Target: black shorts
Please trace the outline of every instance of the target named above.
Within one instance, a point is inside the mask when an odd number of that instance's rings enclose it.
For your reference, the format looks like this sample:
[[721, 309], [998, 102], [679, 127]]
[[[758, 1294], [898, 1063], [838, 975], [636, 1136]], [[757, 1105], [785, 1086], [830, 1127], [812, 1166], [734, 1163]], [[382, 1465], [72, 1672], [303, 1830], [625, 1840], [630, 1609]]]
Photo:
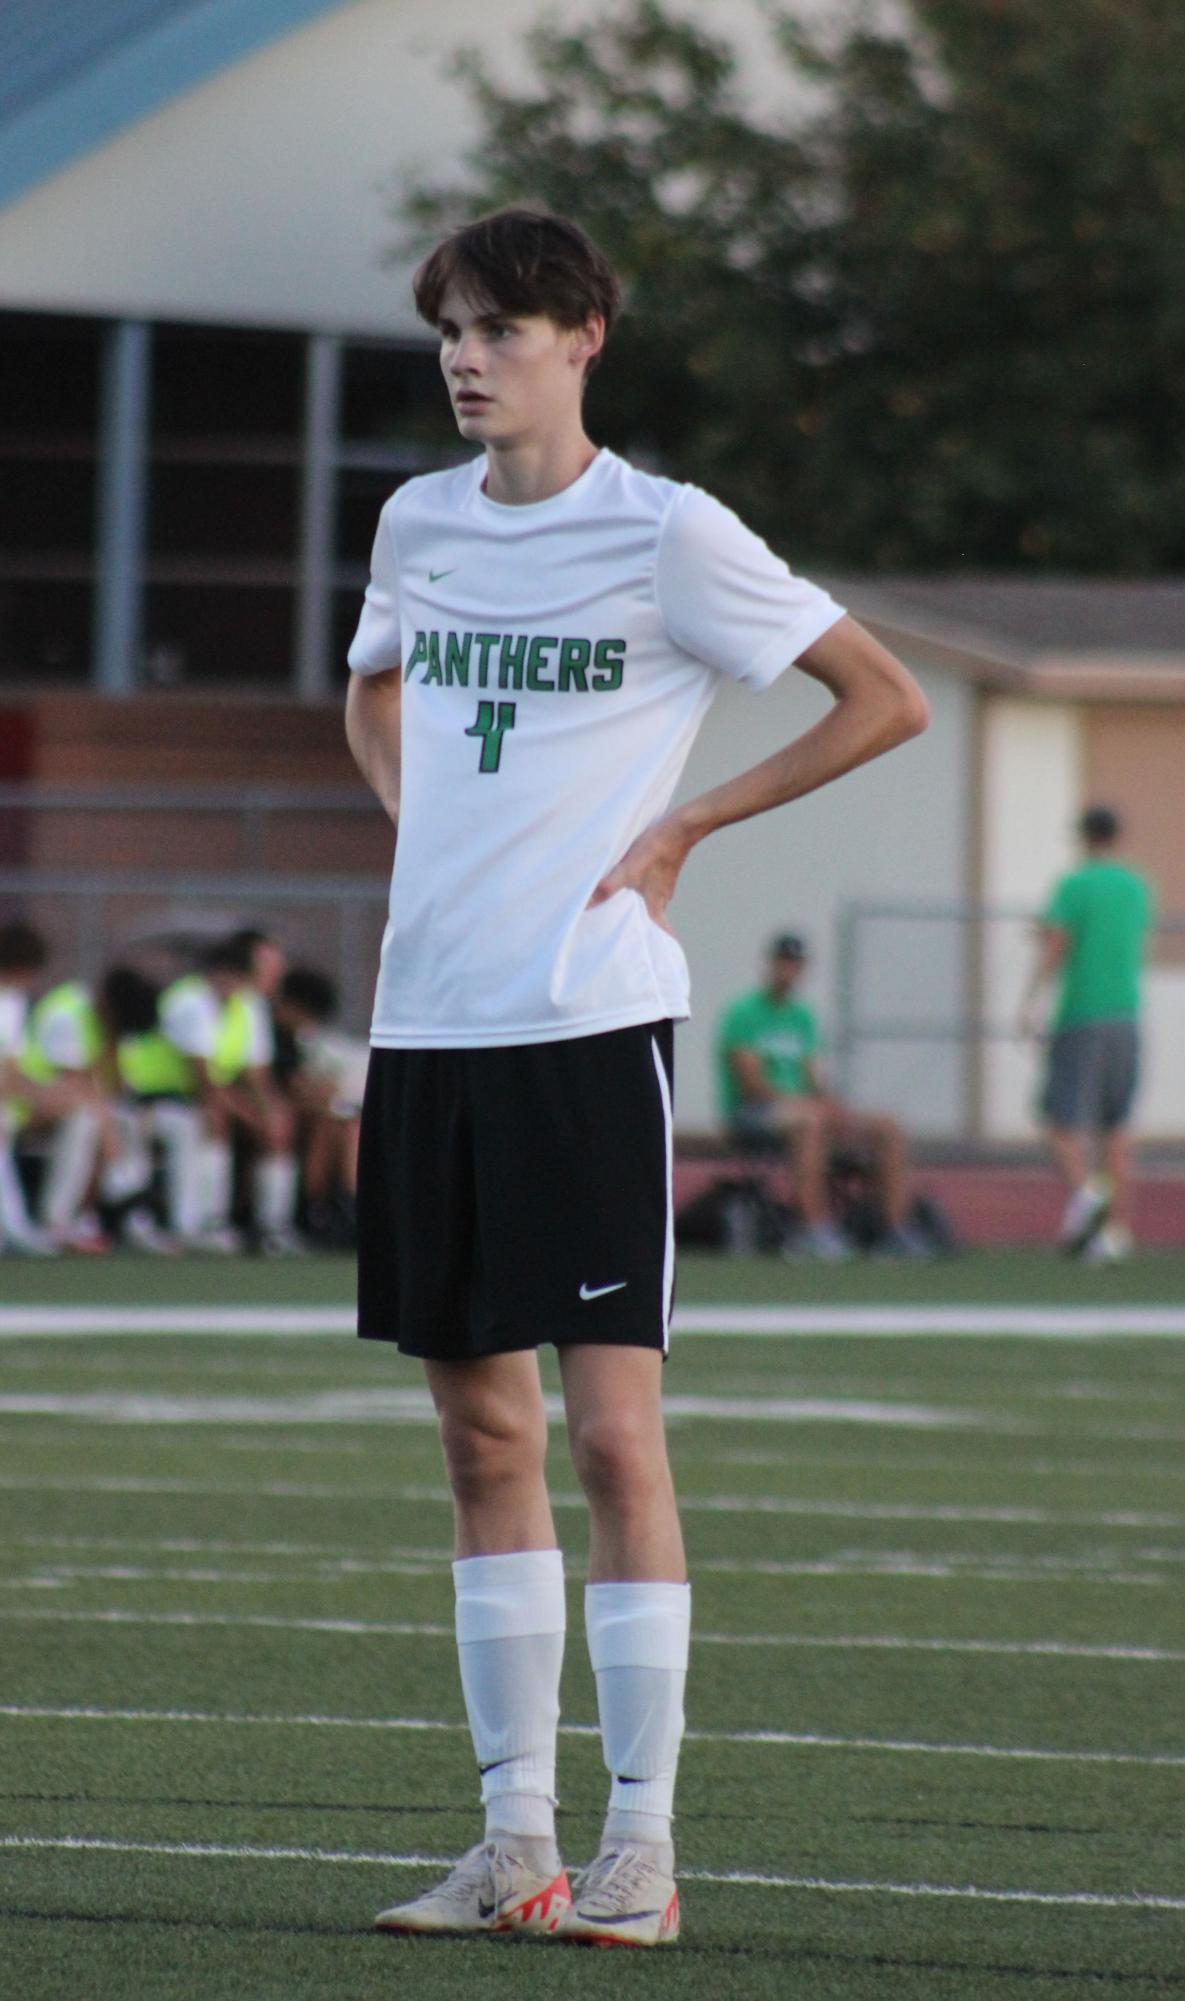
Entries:
[[405, 1354], [445, 1361], [575, 1342], [666, 1349], [675, 1274], [671, 1175], [673, 1026], [662, 1021], [571, 1040], [497, 1048], [372, 1050], [362, 1117], [358, 1184], [359, 1334], [396, 1343]]

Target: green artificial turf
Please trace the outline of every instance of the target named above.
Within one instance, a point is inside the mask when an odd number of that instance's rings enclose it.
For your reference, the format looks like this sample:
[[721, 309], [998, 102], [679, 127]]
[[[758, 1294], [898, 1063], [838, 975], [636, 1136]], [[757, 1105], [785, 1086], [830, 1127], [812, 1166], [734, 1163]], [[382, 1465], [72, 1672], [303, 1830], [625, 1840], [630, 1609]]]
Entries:
[[[1143, 1895], [1185, 1900], [1185, 1343], [1168, 1340], [691, 1337], [677, 1343], [665, 1376], [694, 1584], [694, 1642], [678, 1826], [685, 1934], [672, 1952], [620, 1956], [508, 1940], [402, 1941], [372, 1933], [372, 1912], [431, 1879], [431, 1870], [353, 1857], [453, 1857], [479, 1829], [450, 1632], [449, 1513], [434, 1430], [413, 1405], [397, 1417], [368, 1401], [421, 1383], [415, 1364], [347, 1337], [86, 1336], [0, 1339], [0, 1733], [0, 1839], [125, 1843], [125, 1847], [5, 1847], [0, 1895], [0, 1990], [28, 2001], [359, 2001], [618, 1995], [821, 2001], [1037, 2001], [1185, 1993], [1185, 1910], [1090, 1902]], [[1037, 1254], [918, 1268], [863, 1265], [836, 1271], [686, 1260], [683, 1301], [1179, 1303], [1182, 1261], [1148, 1257], [1116, 1272], [1088, 1273]], [[4, 1304], [349, 1304], [348, 1263], [162, 1265], [126, 1260], [3, 1268]], [[559, 1533], [570, 1557], [570, 1632], [561, 1743], [561, 1839], [573, 1864], [594, 1847], [605, 1785], [581, 1629], [582, 1510], [558, 1428], [552, 1463]], [[774, 1886], [706, 1880], [739, 1872], [783, 1879]]]
[[[859, 1256], [840, 1266], [768, 1257], [728, 1257], [699, 1253], [681, 1255], [678, 1270], [678, 1300], [685, 1305], [715, 1302], [800, 1305], [1003, 1304], [1085, 1306], [1114, 1304], [1185, 1304], [1185, 1248], [1142, 1251], [1123, 1265], [1101, 1268], [1067, 1260], [1051, 1249], [977, 1251], [921, 1263]], [[348, 1307], [354, 1299], [354, 1264], [346, 1256], [317, 1256], [280, 1262], [254, 1258], [156, 1260], [125, 1255], [40, 1261], [5, 1258], [0, 1265], [0, 1307], [17, 1304], [112, 1306], [128, 1304], [316, 1306]]]

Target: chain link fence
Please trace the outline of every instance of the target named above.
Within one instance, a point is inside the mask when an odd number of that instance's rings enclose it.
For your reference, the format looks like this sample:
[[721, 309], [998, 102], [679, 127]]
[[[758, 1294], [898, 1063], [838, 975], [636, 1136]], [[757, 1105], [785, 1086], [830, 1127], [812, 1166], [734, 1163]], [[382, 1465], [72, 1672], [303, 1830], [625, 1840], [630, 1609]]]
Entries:
[[[915, 1134], [945, 1139], [992, 1142], [1032, 1138], [1043, 1065], [1043, 1046], [1019, 1031], [1018, 1017], [1036, 954], [1036, 908], [967, 902], [853, 902], [837, 918], [835, 1073], [839, 1088], [857, 1102], [896, 1112]], [[1185, 916], [1163, 916], [1151, 941], [1145, 986], [1143, 1082], [1137, 1109], [1137, 1130], [1149, 1137], [1185, 1141]]]

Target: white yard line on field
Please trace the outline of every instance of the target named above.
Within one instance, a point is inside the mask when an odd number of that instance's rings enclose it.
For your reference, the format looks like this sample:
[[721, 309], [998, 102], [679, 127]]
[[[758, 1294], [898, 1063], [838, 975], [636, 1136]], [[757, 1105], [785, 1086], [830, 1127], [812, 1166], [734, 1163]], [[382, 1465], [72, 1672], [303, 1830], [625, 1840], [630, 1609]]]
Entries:
[[[1114, 1909], [1147, 1909], [1185, 1911], [1185, 1898], [1154, 1893], [1047, 1892], [1016, 1888], [837, 1880], [752, 1873], [681, 1870], [683, 1881], [714, 1885], [743, 1886], [839, 1894], [975, 1900], [993, 1902]], [[270, 1847], [235, 1844], [152, 1842], [96, 1837], [0, 1835], [0, 1849], [154, 1855], [175, 1858], [283, 1861], [396, 1869], [449, 1869], [454, 1858], [296, 1847]]]
[[[1081, 1338], [1185, 1335], [1185, 1308], [1177, 1305], [1081, 1307], [957, 1304], [934, 1306], [756, 1306], [725, 1303], [677, 1308], [674, 1319], [675, 1336], [920, 1335], [1017, 1335], [1056, 1338]], [[209, 1307], [57, 1307], [28, 1305], [0, 1309], [0, 1336], [182, 1334], [295, 1336], [355, 1333], [354, 1309], [328, 1306], [311, 1308]]]
[[[1185, 1753], [1145, 1753], [1099, 1749], [1086, 1750], [890, 1739], [770, 1730], [728, 1731], [693, 1729], [686, 1733], [685, 1743], [746, 1745], [999, 1760], [1150, 1767], [1185, 1768]], [[465, 1722], [416, 1718], [351, 1716], [309, 1713], [276, 1713], [254, 1714], [180, 1710], [117, 1709], [97, 1706], [0, 1705], [0, 1716], [13, 1720], [315, 1729], [419, 1733], [466, 1733]], [[560, 1724], [560, 1736], [599, 1738], [599, 1727], [591, 1724]]]
[[[941, 1654], [1063, 1658], [1128, 1663], [1185, 1664], [1185, 1650], [1044, 1640], [1020, 1642], [892, 1635], [730, 1634], [698, 1631], [691, 1636], [695, 1645], [846, 1651], [921, 1652]], [[48, 1622], [115, 1626], [285, 1630], [351, 1636], [455, 1639], [454, 1624], [248, 1614], [147, 1611], [121, 1607], [80, 1610], [0, 1607], [0, 1623]]]
[[[970, 1557], [960, 1552], [856, 1549], [829, 1558], [794, 1560], [721, 1555], [695, 1558], [693, 1572], [725, 1575], [909, 1577], [1004, 1582], [1169, 1585], [1177, 1580], [1158, 1575], [1155, 1566], [1185, 1564], [1185, 1550], [1147, 1549], [1128, 1552], [1128, 1561], [1154, 1566], [1146, 1571], [1125, 1570], [1095, 1556], [1026, 1557], [1013, 1552], [981, 1551]], [[290, 1558], [312, 1562], [313, 1570], [273, 1574], [288, 1582], [321, 1581], [328, 1577], [442, 1573], [452, 1558], [451, 1547], [393, 1547], [386, 1556], [362, 1556], [339, 1545], [296, 1543], [241, 1543], [225, 1539], [76, 1537], [23, 1533], [9, 1538], [9, 1548], [49, 1551], [147, 1551], [156, 1556], [169, 1555]], [[267, 1574], [209, 1567], [184, 1571], [65, 1563], [46, 1556], [37, 1573], [76, 1579], [117, 1576], [177, 1581], [258, 1582]], [[566, 1566], [571, 1579], [584, 1576], [583, 1566], [569, 1558]]]
[[[1126, 1529], [1185, 1529], [1185, 1515], [1129, 1510], [1083, 1511], [1013, 1506], [983, 1506], [937, 1503], [874, 1503], [846, 1500], [764, 1496], [681, 1495], [681, 1513], [766, 1514], [823, 1519], [929, 1521]], [[62, 1493], [123, 1493], [233, 1498], [238, 1496], [373, 1503], [412, 1502], [452, 1508], [452, 1498], [447, 1487], [415, 1484], [371, 1488], [349, 1487], [292, 1481], [259, 1481], [244, 1483], [117, 1475], [73, 1479], [48, 1475], [16, 1475], [0, 1474], [0, 1491], [32, 1491]], [[555, 1491], [550, 1496], [553, 1507], [585, 1510], [588, 1502], [580, 1492]]]
[[[912, 1560], [892, 1559], [789, 1561], [731, 1558], [698, 1559], [693, 1566], [695, 1575], [716, 1574], [741, 1577], [825, 1578], [1050, 1585], [1055, 1584], [1178, 1589], [1180, 1580], [1153, 1571], [1127, 1572], [1093, 1565], [1076, 1567], [1009, 1564], [983, 1565], [920, 1556]], [[238, 1585], [317, 1586], [382, 1576], [430, 1578], [443, 1576], [445, 1560], [393, 1560], [388, 1561], [324, 1560], [311, 1569], [264, 1571], [191, 1566], [153, 1567], [124, 1564], [89, 1564], [46, 1562], [20, 1576], [0, 1577], [0, 1590], [62, 1589], [95, 1581], [191, 1583], [234, 1586]], [[570, 1578], [584, 1574], [574, 1566], [568, 1565]]]
[[[0, 1394], [0, 1416], [61, 1418], [98, 1424], [132, 1426], [260, 1425], [267, 1426], [437, 1424], [432, 1395], [424, 1388], [376, 1388], [289, 1396], [204, 1396], [134, 1392], [13, 1392]], [[663, 1399], [666, 1418], [790, 1422], [831, 1422], [922, 1430], [965, 1430], [1012, 1433], [1029, 1427], [993, 1414], [911, 1403], [864, 1399], [675, 1395]], [[563, 1398], [549, 1393], [543, 1400], [551, 1423], [564, 1422]]]

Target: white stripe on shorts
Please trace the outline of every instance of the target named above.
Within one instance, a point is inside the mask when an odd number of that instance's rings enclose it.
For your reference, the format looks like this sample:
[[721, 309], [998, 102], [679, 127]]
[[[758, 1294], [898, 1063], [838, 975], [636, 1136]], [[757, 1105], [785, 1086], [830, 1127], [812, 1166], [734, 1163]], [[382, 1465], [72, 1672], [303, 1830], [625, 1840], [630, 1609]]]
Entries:
[[675, 1270], [674, 1198], [673, 1189], [673, 1111], [670, 1083], [656, 1038], [651, 1036], [652, 1055], [658, 1080], [663, 1113], [665, 1142], [665, 1186], [666, 1206], [663, 1275], [663, 1354], [668, 1353], [669, 1345]]

